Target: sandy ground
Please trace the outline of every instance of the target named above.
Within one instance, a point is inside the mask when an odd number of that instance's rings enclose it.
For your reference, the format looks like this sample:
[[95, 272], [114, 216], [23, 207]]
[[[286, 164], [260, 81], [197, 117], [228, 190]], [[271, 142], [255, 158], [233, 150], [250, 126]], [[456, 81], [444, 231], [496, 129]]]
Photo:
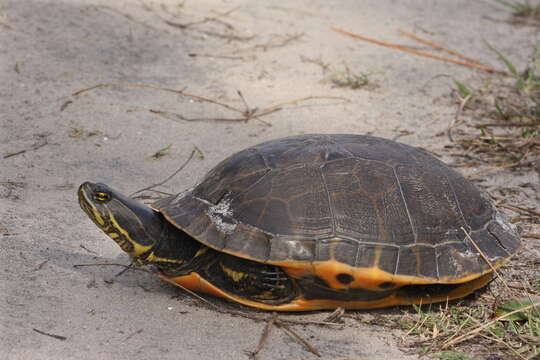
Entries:
[[[401, 1], [383, 0], [330, 2], [324, 1], [257, 2], [236, 0], [166, 1], [73, 1], [5, 0], [0, 2], [0, 241], [0, 359], [245, 359], [257, 346], [264, 323], [217, 312], [147, 273], [129, 272], [116, 278], [118, 267], [73, 267], [77, 264], [102, 263], [129, 263], [126, 255], [85, 217], [77, 204], [75, 192], [81, 181], [102, 181], [128, 193], [164, 179], [183, 163], [196, 145], [205, 156], [194, 160], [176, 177], [160, 189], [174, 193], [191, 186], [221, 159], [249, 145], [287, 135], [307, 133], [367, 133], [392, 138], [402, 134], [400, 141], [444, 154], [445, 137], [434, 136], [451, 122], [457, 107], [451, 97], [452, 79], [473, 80], [479, 76], [474, 70], [372, 45], [329, 30], [334, 26], [387, 41], [427, 48], [397, 34], [400, 28], [432, 39], [497, 67], [497, 60], [482, 42], [486, 40], [511, 56], [520, 69], [539, 35], [532, 28], [513, 26], [504, 21], [508, 16], [507, 10], [487, 1]], [[399, 332], [345, 318], [344, 326], [293, 326], [327, 359], [416, 359], [398, 348]], [[78, 90], [109, 82], [144, 83], [186, 91], [246, 110], [236, 91], [241, 90], [251, 110], [310, 96], [326, 96], [286, 106], [282, 110], [249, 122], [183, 121], [178, 114], [186, 118], [238, 118], [242, 115], [213, 104], [154, 89], [130, 87], [104, 87], [73, 96]], [[309, 359], [316, 358], [281, 330], [274, 329], [259, 359]], [[333, 86], [317, 60], [343, 72], [347, 65], [352, 73], [371, 73], [369, 86], [355, 90]], [[489, 181], [505, 187], [515, 183], [516, 178], [504, 173]], [[322, 313], [283, 316], [312, 321], [322, 320], [329, 314]], [[170, 145], [167, 155], [155, 160], [151, 155]], [[62, 340], [38, 333], [32, 329], [66, 337]], [[518, 181], [539, 182], [535, 173]], [[209, 299], [221, 307], [232, 308], [221, 300]], [[386, 310], [368, 313], [384, 316]]]

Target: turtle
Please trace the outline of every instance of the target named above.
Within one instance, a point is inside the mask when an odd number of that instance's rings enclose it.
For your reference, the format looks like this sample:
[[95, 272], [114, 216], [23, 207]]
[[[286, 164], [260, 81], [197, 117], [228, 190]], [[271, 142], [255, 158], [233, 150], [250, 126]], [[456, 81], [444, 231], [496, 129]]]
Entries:
[[440, 302], [464, 297], [489, 284], [496, 270], [508, 261], [522, 246], [515, 226], [505, 221], [490, 199], [463, 176], [424, 150], [380, 137], [350, 134], [309, 134], [268, 141], [235, 153], [210, 170], [196, 186], [174, 195], [162, 198], [149, 206], [123, 195], [105, 184], [84, 182], [78, 190], [79, 204], [92, 221], [111, 238], [139, 265], [152, 264], [163, 279], [192, 290], [217, 296], [248, 306], [271, 311], [306, 311], [338, 308], [361, 309]]

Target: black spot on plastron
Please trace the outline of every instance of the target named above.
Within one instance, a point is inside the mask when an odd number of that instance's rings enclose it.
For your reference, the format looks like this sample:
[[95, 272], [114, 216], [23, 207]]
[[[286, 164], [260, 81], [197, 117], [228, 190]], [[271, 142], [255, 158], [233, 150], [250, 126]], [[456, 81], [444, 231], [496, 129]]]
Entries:
[[396, 284], [392, 282], [384, 282], [380, 284], [379, 283], [379, 288], [384, 289], [386, 289], [393, 288]]
[[336, 279], [343, 284], [346, 284], [344, 285], [351, 283], [354, 279], [355, 278], [351, 275], [346, 273], [341, 273], [337, 275], [336, 274]]

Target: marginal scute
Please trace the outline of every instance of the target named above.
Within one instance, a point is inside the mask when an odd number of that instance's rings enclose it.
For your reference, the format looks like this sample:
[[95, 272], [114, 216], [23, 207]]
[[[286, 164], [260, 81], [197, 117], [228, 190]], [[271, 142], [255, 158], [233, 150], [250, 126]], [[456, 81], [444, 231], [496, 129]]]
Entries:
[[495, 237], [498, 241], [499, 245], [504, 248], [508, 255], [515, 253], [520, 247], [519, 238], [515, 226], [504, 221], [498, 213], [495, 218], [495, 222], [492, 222], [488, 225], [487, 229], [491, 236]]
[[386, 272], [391, 274], [395, 274], [398, 261], [399, 251], [399, 247], [387, 246], [381, 246], [377, 251], [376, 255], [377, 257], [376, 262], [374, 265], [378, 268]]
[[355, 267], [362, 268], [369, 268], [374, 266], [376, 261], [376, 253], [379, 246], [374, 244], [360, 244], [356, 258], [356, 262], [352, 265]]
[[424, 245], [419, 245], [415, 246], [405, 247], [400, 248], [398, 267], [396, 273], [402, 275], [415, 276], [419, 278], [435, 279], [438, 278], [436, 247]]
[[271, 237], [268, 235], [255, 230], [240, 223], [233, 236], [229, 238], [223, 250], [232, 252], [233, 253], [239, 253], [248, 255], [251, 257], [259, 259], [268, 259], [270, 254], [270, 245]]
[[311, 261], [315, 258], [317, 242], [315, 239], [302, 239], [287, 237], [283, 237], [275, 238], [271, 238], [270, 243], [270, 253], [269, 258], [275, 261], [284, 263], [288, 261], [298, 261], [307, 262]]
[[451, 280], [456, 278], [455, 274], [474, 273], [481, 273], [488, 266], [476, 250], [467, 243], [450, 243], [446, 244], [443, 244], [437, 247], [437, 257], [438, 274], [440, 279]]
[[337, 238], [334, 242], [333, 259], [340, 262], [347, 264], [354, 264], [358, 255], [360, 245], [355, 241], [349, 240], [345, 240]]
[[501, 243], [498, 236], [491, 233], [488, 228], [477, 231], [474, 231], [469, 234], [471, 238], [479, 249], [483, 253], [487, 260], [483, 260], [484, 264], [488, 261], [493, 265], [499, 263], [502, 259], [506, 259], [509, 255], [509, 253], [506, 249]]

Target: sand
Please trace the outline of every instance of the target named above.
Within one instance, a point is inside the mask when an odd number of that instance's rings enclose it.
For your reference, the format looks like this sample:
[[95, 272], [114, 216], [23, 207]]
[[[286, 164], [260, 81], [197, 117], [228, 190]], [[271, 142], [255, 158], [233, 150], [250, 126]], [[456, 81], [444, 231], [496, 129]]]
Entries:
[[[128, 193], [163, 180], [184, 162], [196, 146], [205, 156], [195, 156], [182, 172], [159, 189], [173, 194], [194, 185], [205, 173], [226, 156], [260, 142], [284, 136], [307, 133], [355, 133], [382, 136], [440, 153], [445, 160], [446, 137], [434, 136], [450, 124], [456, 111], [452, 78], [473, 82], [482, 76], [478, 71], [373, 45], [329, 30], [333, 26], [382, 40], [431, 50], [397, 33], [399, 28], [426, 37], [500, 68], [495, 55], [484, 45], [484, 40], [496, 45], [522, 68], [538, 35], [533, 28], [511, 26], [506, 9], [489, 1], [308, 1], [272, 2], [200, 0], [186, 1], [6, 0], [0, 3], [0, 240], [0, 359], [246, 359], [256, 347], [265, 323], [218, 312], [148, 273], [131, 271], [116, 277], [120, 267], [73, 267], [77, 264], [108, 263], [129, 264], [129, 258], [82, 213], [76, 199], [76, 188], [84, 181], [100, 181]], [[400, 331], [345, 318], [343, 326], [294, 325], [294, 329], [321, 353], [323, 359], [417, 359], [416, 355], [406, 355], [399, 346]], [[274, 329], [258, 359], [311, 359], [316, 358], [282, 330]], [[78, 90], [109, 83], [149, 84], [202, 96], [239, 109], [235, 111], [195, 98], [156, 89], [128, 86], [101, 87], [73, 96]], [[369, 85], [356, 89], [335, 86], [331, 76], [345, 76], [347, 67], [351, 75], [368, 74]], [[281, 110], [242, 122], [244, 110], [261, 111], [284, 102]], [[322, 321], [329, 312], [281, 316], [308, 321]], [[505, 172], [497, 177], [496, 184], [509, 185], [516, 180]], [[219, 300], [207, 298], [224, 309], [240, 309]], [[359, 313], [384, 317], [392, 309]], [[186, 121], [201, 118], [226, 118], [232, 121]], [[155, 153], [166, 147], [165, 155], [156, 159]], [[35, 331], [63, 336], [59, 339]], [[241, 91], [249, 109], [237, 94]], [[294, 104], [289, 102], [310, 97]]]

